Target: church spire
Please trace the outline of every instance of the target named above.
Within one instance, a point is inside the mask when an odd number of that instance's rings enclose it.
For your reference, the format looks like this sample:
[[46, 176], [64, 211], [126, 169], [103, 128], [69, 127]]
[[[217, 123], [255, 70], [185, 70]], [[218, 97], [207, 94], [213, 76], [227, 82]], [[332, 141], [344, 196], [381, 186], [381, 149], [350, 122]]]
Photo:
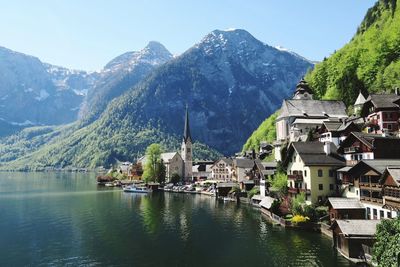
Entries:
[[190, 130], [189, 119], [188, 107], [186, 104], [186, 109], [185, 122], [184, 131], [183, 140], [186, 144], [187, 140], [188, 140], [192, 141], [191, 136]]

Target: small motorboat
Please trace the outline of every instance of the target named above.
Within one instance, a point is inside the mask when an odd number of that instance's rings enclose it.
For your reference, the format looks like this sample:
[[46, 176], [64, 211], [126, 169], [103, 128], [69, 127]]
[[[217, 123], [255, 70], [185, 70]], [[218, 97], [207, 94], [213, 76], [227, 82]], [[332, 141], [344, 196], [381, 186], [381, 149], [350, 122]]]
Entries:
[[108, 182], [104, 184], [106, 185], [104, 186], [109, 187], [114, 187], [114, 183], [110, 182]]
[[132, 186], [127, 186], [123, 188], [124, 193], [125, 192], [136, 193], [150, 193], [151, 191], [151, 189], [146, 188], [148, 187], [142, 186], [138, 186], [130, 185]]

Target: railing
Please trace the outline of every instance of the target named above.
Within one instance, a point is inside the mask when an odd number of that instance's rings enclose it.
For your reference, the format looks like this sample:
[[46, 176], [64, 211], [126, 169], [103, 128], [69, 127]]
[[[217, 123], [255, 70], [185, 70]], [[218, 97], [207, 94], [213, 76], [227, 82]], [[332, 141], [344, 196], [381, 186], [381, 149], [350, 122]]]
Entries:
[[288, 175], [288, 179], [291, 180], [299, 181], [303, 181], [303, 175], [299, 174], [295, 174], [291, 175]]
[[298, 194], [299, 193], [299, 189], [297, 188], [293, 188], [289, 187], [288, 190], [288, 192], [294, 194]]
[[361, 196], [360, 199], [362, 201], [370, 202], [374, 203], [383, 204], [383, 199], [376, 198], [372, 197]]
[[360, 187], [369, 188], [382, 188], [382, 185], [378, 183], [361, 182], [360, 183], [359, 181], [359, 185]]
[[348, 147], [344, 148], [344, 153], [355, 153], [359, 151], [360, 151], [360, 147], [352, 146], [353, 147]]

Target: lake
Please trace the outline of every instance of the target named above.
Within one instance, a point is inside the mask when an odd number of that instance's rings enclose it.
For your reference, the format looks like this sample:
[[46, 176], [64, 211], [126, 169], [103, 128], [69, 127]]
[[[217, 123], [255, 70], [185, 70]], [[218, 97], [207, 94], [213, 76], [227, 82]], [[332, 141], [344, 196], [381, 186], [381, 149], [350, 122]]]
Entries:
[[80, 173], [0, 173], [0, 266], [187, 266], [352, 266], [348, 261], [333, 251], [331, 240], [317, 233], [302, 232], [271, 225], [256, 209], [243, 205], [239, 206], [234, 203], [224, 203], [207, 196], [170, 193], [154, 193], [150, 195], [127, 194], [116, 188], [97, 187], [94, 174]]

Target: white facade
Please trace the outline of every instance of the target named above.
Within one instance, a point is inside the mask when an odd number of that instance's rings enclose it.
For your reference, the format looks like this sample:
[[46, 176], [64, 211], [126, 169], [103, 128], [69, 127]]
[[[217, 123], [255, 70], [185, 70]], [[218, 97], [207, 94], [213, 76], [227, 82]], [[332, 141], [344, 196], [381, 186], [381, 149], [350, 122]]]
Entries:
[[382, 208], [382, 205], [376, 205], [364, 202], [362, 203], [366, 209], [366, 219], [381, 219], [394, 218], [400, 215], [398, 212]]
[[216, 180], [227, 181], [232, 181], [233, 175], [233, 170], [232, 163], [230, 160], [229, 162], [222, 159], [218, 160], [218, 162], [217, 160], [211, 168], [212, 172], [212, 179]]

